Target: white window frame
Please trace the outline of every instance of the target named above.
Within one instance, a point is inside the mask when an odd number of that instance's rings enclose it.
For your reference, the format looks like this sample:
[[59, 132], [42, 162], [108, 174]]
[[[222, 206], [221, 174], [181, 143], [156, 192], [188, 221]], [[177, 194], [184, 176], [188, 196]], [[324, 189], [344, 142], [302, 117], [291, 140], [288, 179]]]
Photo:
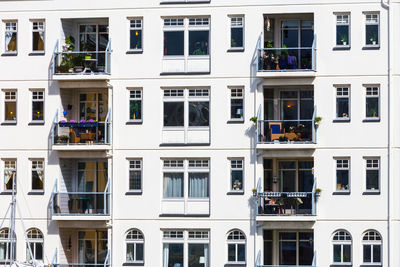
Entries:
[[[141, 88], [127, 88], [128, 90], [128, 122], [135, 122], [139, 123], [143, 121], [143, 89]], [[131, 100], [136, 101], [140, 101], [141, 103], [140, 111], [141, 115], [141, 117], [140, 119], [134, 118], [136, 119], [131, 119], [130, 116], [130, 102]]]
[[[18, 52], [18, 21], [16, 20], [3, 20], [4, 28], [4, 52], [10, 54], [17, 54]], [[16, 43], [16, 50], [8, 50], [6, 42], [6, 37], [7, 33], [16, 33], [17, 38]]]
[[[350, 192], [351, 188], [351, 164], [350, 157], [336, 157], [334, 158], [335, 166], [335, 192]], [[346, 189], [339, 189], [338, 187], [337, 174], [337, 170], [347, 170], [348, 174], [348, 188]]]
[[[229, 158], [230, 175], [229, 178], [230, 179], [229, 184], [230, 188], [229, 189], [230, 192], [236, 192], [240, 193], [244, 192], [245, 187], [244, 186], [245, 182], [244, 167], [244, 158]], [[241, 171], [242, 173], [242, 178], [241, 189], [235, 189], [235, 183], [236, 182], [232, 183], [232, 171]], [[240, 186], [239, 184], [238, 187]]]
[[17, 159], [13, 158], [5, 158], [7, 159], [2, 159], [3, 162], [2, 163], [4, 168], [3, 171], [3, 191], [6, 192], [12, 192], [12, 189], [6, 189], [6, 185], [7, 183], [6, 179], [6, 175], [14, 175], [15, 183], [15, 191], [17, 191]]
[[[135, 228], [134, 228], [127, 230], [125, 241], [125, 258], [127, 263], [144, 264], [145, 255], [144, 236], [143, 232]], [[134, 255], [135, 259], [131, 260], [128, 260], [127, 257], [127, 252], [128, 244], [133, 244], [134, 246]], [[137, 253], [137, 244], [142, 244], [143, 246], [143, 260], [138, 260], [136, 259]], [[136, 236], [132, 236], [132, 232], [133, 233], [136, 232]], [[130, 235], [134, 238], [128, 238], [129, 236]]]
[[[129, 32], [128, 37], [129, 35], [128, 42], [128, 51], [138, 52], [142, 52], [143, 50], [143, 33], [144, 35], [143, 28], [143, 17], [128, 17], [129, 28]], [[130, 32], [137, 30], [141, 31], [141, 41], [140, 39], [141, 44], [141, 48], [131, 48], [130, 45], [131, 40], [130, 39]]]
[[[365, 162], [365, 190], [368, 192], [374, 192], [378, 193], [380, 192], [381, 170], [381, 161], [379, 157], [366, 157], [364, 158]], [[369, 170], [377, 170], [378, 172], [378, 188], [374, 189], [368, 189], [367, 186], [367, 171]]]
[[[350, 86], [346, 85], [336, 85], [334, 86], [335, 90], [335, 97], [335, 118], [336, 120], [340, 120], [349, 121], [351, 117], [351, 90]], [[346, 116], [340, 117], [338, 117], [338, 113], [337, 100], [339, 98], [347, 98], [348, 100], [348, 113], [346, 118]]]
[[[43, 192], [45, 187], [45, 177], [44, 164], [44, 160], [43, 158], [39, 158], [37, 159], [30, 159], [31, 163], [31, 191], [38, 192]], [[32, 172], [34, 171], [38, 172], [38, 177], [42, 176], [43, 189], [33, 189], [33, 179]]]
[[[34, 244], [32, 251], [32, 255], [35, 260], [42, 262], [44, 261], [45, 254], [44, 247], [44, 241], [43, 234], [39, 229], [35, 228], [30, 228], [32, 229], [28, 229], [26, 233], [28, 238], [28, 242], [26, 243], [27, 253], [26, 258], [28, 261], [31, 260], [29, 251], [28, 250], [28, 245], [30, 244]], [[36, 247], [39, 243], [39, 246], [41, 243], [42, 247], [42, 259], [36, 259]], [[36, 237], [32, 237], [33, 234]]]
[[15, 254], [17, 250], [16, 247], [16, 238], [15, 231], [11, 238], [9, 237], [10, 231], [10, 229], [6, 227], [0, 229], [0, 243], [5, 243], [7, 247], [8, 244], [8, 255], [6, 255], [6, 258], [2, 260], [2, 261], [6, 263], [10, 262], [10, 260], [9, 256], [11, 256], [10, 249], [11, 251], [11, 242], [14, 243], [14, 250]]
[[[139, 193], [143, 191], [143, 162], [142, 158], [128, 158], [129, 169], [128, 174], [128, 191], [131, 192], [137, 192]], [[141, 175], [141, 179], [140, 184], [141, 182], [140, 189], [131, 189], [130, 186], [130, 171], [140, 171]]]
[[[4, 95], [4, 113], [3, 120], [5, 123], [16, 124], [17, 124], [18, 118], [18, 93], [17, 89], [3, 89]], [[16, 108], [16, 113], [15, 115], [16, 119], [14, 120], [6, 120], [6, 116], [5, 103], [7, 102], [15, 102]], [[12, 93], [14, 93], [14, 97], [13, 95]]]
[[[45, 119], [45, 91], [42, 89], [31, 89], [31, 96], [32, 100], [31, 107], [31, 122], [38, 123], [44, 123]], [[43, 112], [42, 110], [43, 115], [43, 119], [41, 120], [34, 120], [33, 117], [33, 102], [43, 102]]]
[[[341, 261], [339, 262], [335, 262], [333, 257], [332, 256], [332, 261], [334, 265], [342, 265], [346, 266], [347, 265], [351, 266], [352, 264], [354, 255], [353, 254], [352, 237], [348, 231], [344, 230], [338, 230], [334, 232], [334, 233], [331, 240], [332, 240], [332, 254], [334, 250], [333, 249], [334, 245], [340, 245], [341, 247]], [[350, 245], [350, 262], [343, 262], [343, 246], [346, 245]], [[350, 240], [334, 240], [335, 236], [338, 234], [343, 234], [344, 232], [344, 238], [350, 237]]]
[[380, 86], [378, 85], [364, 85], [365, 91], [365, 109], [367, 109], [367, 98], [377, 98], [378, 100], [378, 108], [377, 112], [378, 112], [377, 117], [367, 117], [367, 110], [365, 110], [365, 119], [368, 120], [379, 120], [381, 116], [380, 111], [381, 113], [380, 96]]
[[[243, 15], [231, 15], [229, 16], [230, 26], [230, 30], [229, 37], [230, 35], [229, 44], [229, 50], [244, 50], [245, 46], [245, 16]], [[242, 28], [242, 46], [240, 47], [233, 47], [232, 44], [232, 29], [235, 28]]]
[[[226, 237], [226, 249], [227, 253], [226, 257], [228, 265], [229, 264], [246, 264], [247, 260], [247, 240], [246, 236], [243, 231], [242, 231], [238, 229], [234, 229], [229, 231]], [[239, 261], [238, 258], [238, 245], [244, 245], [245, 249], [245, 260], [243, 261]], [[229, 245], [235, 245], [235, 261], [229, 261]], [[229, 239], [232, 234], [233, 239]]]
[[[243, 87], [229, 87], [230, 96], [229, 111], [229, 120], [232, 121], [244, 121], [245, 106], [244, 99], [244, 93], [245, 91]], [[231, 109], [232, 111], [232, 100], [236, 100], [237, 99], [242, 100], [242, 109], [241, 118], [232, 118]]]
[[[367, 40], [365, 39], [364, 42], [365, 46], [368, 47], [379, 47], [381, 42], [380, 29], [380, 13], [378, 12], [365, 12], [364, 14], [365, 22], [364, 32], [365, 30], [364, 37], [365, 38], [366, 38], [366, 31], [367, 25], [377, 25], [378, 27], [378, 31], [377, 36], [378, 40], [377, 40], [376, 44], [367, 44]], [[376, 16], [376, 18], [373, 17]]]
[[[335, 29], [334, 34], [335, 32], [335, 39], [334, 37], [335, 42], [335, 46], [338, 47], [349, 48], [351, 45], [351, 14], [349, 13], [335, 13]], [[348, 28], [348, 39], [346, 43], [347, 44], [337, 44], [337, 26], [347, 26]], [[347, 18], [347, 19], [345, 18], [346, 16]]]
[[[45, 20], [43, 19], [34, 19], [36, 20], [31, 20], [32, 26], [32, 38], [31, 43], [32, 47], [32, 53], [41, 53], [45, 52], [46, 47], [45, 43], [46, 44], [45, 25]], [[34, 50], [33, 47], [33, 34], [34, 32], [43, 33], [43, 50]], [[35, 28], [36, 26], [36, 30]]]
[[[210, 229], [162, 229], [162, 258], [164, 258], [164, 244], [173, 244], [171, 243], [179, 244], [183, 244], [183, 267], [188, 267], [189, 253], [189, 244], [204, 244], [208, 245], [208, 253], [207, 258], [209, 263], [204, 266], [210, 266]], [[161, 266], [165, 267], [163, 260]]]
[[[362, 263], [365, 265], [381, 265], [383, 256], [382, 253], [382, 247], [383, 241], [382, 243], [382, 238], [379, 232], [375, 230], [369, 230], [363, 233], [361, 252], [362, 250]], [[380, 250], [381, 258], [379, 262], [373, 262], [373, 246], [377, 246], [375, 245], [380, 245]], [[371, 262], [364, 262], [364, 245], [369, 245], [371, 249]], [[371, 237], [370, 234], [374, 234]], [[369, 240], [364, 240], [366, 238]]]

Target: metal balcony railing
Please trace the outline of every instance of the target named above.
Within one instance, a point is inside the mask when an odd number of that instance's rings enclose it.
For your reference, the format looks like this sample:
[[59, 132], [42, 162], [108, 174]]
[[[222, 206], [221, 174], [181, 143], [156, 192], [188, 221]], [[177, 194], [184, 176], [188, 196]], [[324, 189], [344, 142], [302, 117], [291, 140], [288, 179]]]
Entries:
[[265, 265], [261, 264], [261, 251], [258, 251], [258, 252], [255, 264], [256, 267], [316, 267], [316, 251], [314, 251], [313, 259], [311, 265]]
[[50, 267], [106, 267], [111, 266], [110, 256], [110, 250], [107, 251], [107, 254], [104, 263], [95, 264], [87, 263], [58, 263], [58, 250], [56, 249], [55, 253], [52, 259], [52, 264], [51, 262]]

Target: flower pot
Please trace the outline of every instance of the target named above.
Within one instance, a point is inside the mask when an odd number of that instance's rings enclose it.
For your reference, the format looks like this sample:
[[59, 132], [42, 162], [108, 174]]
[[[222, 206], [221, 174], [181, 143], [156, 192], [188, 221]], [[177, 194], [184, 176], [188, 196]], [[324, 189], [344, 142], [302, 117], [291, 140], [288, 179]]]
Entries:
[[346, 44], [348, 43], [343, 41], [342, 43], [344, 46], [348, 45]]
[[376, 41], [372, 41], [372, 44], [375, 45], [376, 45]]

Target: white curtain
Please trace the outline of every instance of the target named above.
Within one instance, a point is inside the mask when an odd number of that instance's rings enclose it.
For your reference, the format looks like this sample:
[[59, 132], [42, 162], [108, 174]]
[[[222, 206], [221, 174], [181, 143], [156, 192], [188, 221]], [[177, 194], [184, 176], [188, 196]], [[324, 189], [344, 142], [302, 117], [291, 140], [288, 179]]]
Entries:
[[163, 193], [164, 197], [169, 198], [174, 198], [183, 197], [183, 173], [164, 173], [164, 180]]
[[208, 173], [189, 173], [189, 197], [198, 198], [204, 198], [208, 197]]
[[164, 245], [163, 250], [163, 267], [168, 267], [169, 259], [169, 244], [164, 244], [163, 247]]

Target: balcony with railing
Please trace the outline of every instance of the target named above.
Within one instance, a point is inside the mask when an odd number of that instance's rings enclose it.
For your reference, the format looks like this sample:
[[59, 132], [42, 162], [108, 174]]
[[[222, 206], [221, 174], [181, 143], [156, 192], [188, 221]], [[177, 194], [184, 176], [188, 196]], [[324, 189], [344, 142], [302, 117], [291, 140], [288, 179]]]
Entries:
[[[261, 250], [258, 252], [255, 264], [256, 267], [316, 267], [316, 253], [313, 247], [313, 233], [301, 232], [290, 232], [292, 233], [278, 232], [279, 239], [284, 236], [291, 235], [296, 235], [295, 239], [289, 240], [279, 240], [282, 245], [276, 248], [272, 251], [274, 245], [264, 248], [264, 263], [262, 260], [262, 254]], [[308, 240], [301, 240], [300, 235], [311, 235], [312, 237]], [[264, 245], [272, 242], [272, 240], [264, 240]], [[279, 254], [275, 256], [280, 260], [275, 260], [271, 256], [275, 254]], [[266, 250], [272, 250], [266, 253]], [[276, 262], [279, 264], [272, 264]]]
[[[93, 248], [85, 250], [82, 250], [85, 248], [80, 248], [78, 249], [83, 251], [79, 251], [80, 255], [79, 254], [78, 258], [84, 257], [82, 258], [87, 259], [83, 261], [85, 262], [79, 263], [60, 263], [58, 258], [61, 258], [60, 252], [66, 254], [62, 250], [59, 252], [57, 248], [53, 256], [51, 264], [48, 266], [53, 267], [110, 267], [111, 265], [111, 250], [107, 249], [108, 250], [97, 251], [100, 249]], [[92, 253], [96, 251], [97, 249], [96, 254]], [[96, 261], [95, 258], [99, 258]], [[93, 252], [90, 251], [93, 250]], [[96, 262], [98, 263], [93, 263]]]

